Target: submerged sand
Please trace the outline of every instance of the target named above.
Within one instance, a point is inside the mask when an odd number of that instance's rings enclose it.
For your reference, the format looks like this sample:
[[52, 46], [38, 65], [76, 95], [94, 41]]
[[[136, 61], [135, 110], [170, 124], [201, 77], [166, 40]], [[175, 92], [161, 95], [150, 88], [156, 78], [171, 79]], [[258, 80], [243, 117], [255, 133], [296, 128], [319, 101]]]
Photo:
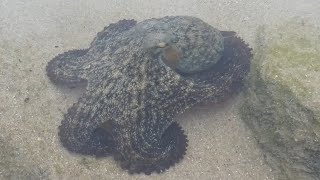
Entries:
[[317, 16], [320, 11], [320, 6], [317, 0], [311, 1], [296, 0], [292, 1], [281, 1], [273, 0], [266, 2], [259, 0], [222, 1], [214, 0], [209, 1], [183, 0], [171, 1], [167, 0], [153, 1], [128, 1], [124, 0], [110, 1], [96, 0], [92, 1], [52, 0], [35, 0], [29, 1], [19, 0], [1, 0], [0, 5], [0, 174], [0, 179], [10, 176], [14, 179], [38, 178], [43, 179], [181, 179], [253, 179], [274, 179], [275, 175], [264, 161], [263, 153], [259, 148], [252, 134], [239, 117], [237, 110], [242, 99], [241, 95], [231, 98], [227, 102], [219, 104], [199, 105], [176, 119], [185, 130], [189, 140], [189, 146], [185, 157], [182, 162], [162, 174], [142, 175], [129, 175], [119, 167], [111, 157], [97, 159], [90, 157], [73, 155], [67, 152], [59, 143], [57, 129], [64, 114], [67, 110], [77, 99], [81, 91], [70, 89], [61, 89], [50, 83], [45, 73], [45, 67], [48, 61], [56, 55], [65, 51], [72, 49], [86, 48], [97, 33], [110, 23], [123, 19], [135, 19], [139, 21], [149, 18], [170, 15], [184, 15], [195, 16], [222, 30], [233, 30], [254, 48], [254, 40], [258, 26], [264, 24], [270, 26], [281, 23], [295, 17], [302, 18], [320, 26]]

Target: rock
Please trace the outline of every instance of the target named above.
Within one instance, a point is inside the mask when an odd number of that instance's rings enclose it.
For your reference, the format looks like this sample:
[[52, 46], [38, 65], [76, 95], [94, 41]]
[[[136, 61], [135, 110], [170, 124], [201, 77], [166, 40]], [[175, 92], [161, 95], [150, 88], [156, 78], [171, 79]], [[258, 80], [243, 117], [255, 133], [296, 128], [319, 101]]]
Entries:
[[248, 126], [253, 131], [258, 142], [261, 147], [266, 154], [266, 160], [270, 165], [279, 175], [279, 179], [320, 179], [320, 69], [320, 33], [319, 29], [301, 20], [295, 20], [286, 23], [282, 26], [274, 28], [261, 27], [257, 32], [256, 46], [245, 100], [240, 110], [241, 117]]

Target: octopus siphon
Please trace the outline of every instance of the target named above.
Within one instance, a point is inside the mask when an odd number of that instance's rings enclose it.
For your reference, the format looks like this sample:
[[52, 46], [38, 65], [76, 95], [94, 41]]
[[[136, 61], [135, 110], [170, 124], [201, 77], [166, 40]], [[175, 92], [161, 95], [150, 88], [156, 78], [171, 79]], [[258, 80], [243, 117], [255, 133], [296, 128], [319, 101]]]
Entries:
[[188, 16], [166, 16], [168, 17], [148, 19], [138, 23], [134, 20], [121, 20], [106, 27], [96, 36], [87, 49], [75, 50], [68, 51], [53, 58], [48, 64], [46, 68], [47, 75], [54, 84], [66, 85], [75, 87], [85, 84], [86, 88], [85, 92], [73, 106], [69, 108], [62, 121], [58, 133], [61, 143], [69, 152], [100, 157], [112, 155], [122, 168], [131, 173], [144, 173], [148, 175], [154, 172], [163, 172], [181, 160], [186, 153], [188, 140], [181, 127], [174, 120], [175, 116], [198, 103], [206, 101], [215, 101], [240, 88], [250, 69], [251, 49], [247, 44], [232, 31], [220, 31], [197, 18]]

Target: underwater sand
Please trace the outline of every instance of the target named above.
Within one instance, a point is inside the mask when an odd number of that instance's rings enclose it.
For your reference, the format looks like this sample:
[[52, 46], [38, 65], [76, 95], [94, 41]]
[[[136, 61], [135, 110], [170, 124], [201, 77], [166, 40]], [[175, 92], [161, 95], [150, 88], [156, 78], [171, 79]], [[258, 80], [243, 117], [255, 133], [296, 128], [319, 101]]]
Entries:
[[267, 2], [254, 0], [222, 1], [213, 0], [209, 1], [185, 0], [132, 1], [120, 0], [107, 1], [99, 0], [88, 1], [62, 0], [0, 0], [0, 7], [0, 180], [10, 175], [14, 179], [36, 178], [45, 179], [192, 179], [223, 179], [254, 180], [275, 179], [274, 174], [264, 161], [263, 155], [250, 131], [239, 118], [237, 110], [242, 97], [238, 96], [218, 105], [199, 105], [176, 119], [186, 132], [189, 140], [189, 146], [185, 157], [182, 162], [171, 168], [165, 173], [148, 176], [142, 175], [130, 175], [121, 169], [111, 157], [97, 159], [90, 157], [73, 155], [67, 152], [59, 143], [57, 132], [59, 124], [68, 108], [76, 101], [82, 91], [71, 89], [61, 89], [50, 83], [45, 73], [45, 67], [48, 61], [56, 55], [65, 51], [72, 49], [86, 48], [97, 33], [110, 23], [126, 18], [140, 21], [149, 18], [170, 15], [186, 15], [198, 17], [221, 30], [235, 30], [248, 44], [253, 45], [258, 26], [264, 24], [271, 26], [297, 17], [305, 19], [320, 26], [320, 19], [317, 19], [320, 11], [320, 4], [315, 0], [297, 0], [285, 1], [271, 0]]

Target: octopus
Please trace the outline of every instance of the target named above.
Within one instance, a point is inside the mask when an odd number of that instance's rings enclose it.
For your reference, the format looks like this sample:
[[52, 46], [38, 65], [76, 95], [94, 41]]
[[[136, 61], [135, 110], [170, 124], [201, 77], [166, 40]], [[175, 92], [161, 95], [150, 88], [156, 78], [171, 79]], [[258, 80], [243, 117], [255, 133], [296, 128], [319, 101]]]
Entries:
[[143, 173], [148, 175], [154, 172], [162, 173], [181, 160], [186, 153], [188, 142], [186, 135], [180, 126], [175, 120], [176, 116], [198, 103], [222, 99], [240, 88], [250, 69], [251, 49], [234, 31], [220, 31], [201, 20], [197, 18], [188, 16], [166, 16], [168, 17], [148, 19], [138, 23], [134, 20], [121, 20], [106, 27], [95, 37], [87, 49], [71, 50], [56, 56], [47, 65], [46, 70], [48, 78], [56, 85], [64, 85], [76, 87], [85, 84], [85, 92], [73, 106], [69, 108], [59, 127], [58, 133], [62, 146], [72, 153], [100, 157], [112, 155], [119, 166], [130, 173]]

